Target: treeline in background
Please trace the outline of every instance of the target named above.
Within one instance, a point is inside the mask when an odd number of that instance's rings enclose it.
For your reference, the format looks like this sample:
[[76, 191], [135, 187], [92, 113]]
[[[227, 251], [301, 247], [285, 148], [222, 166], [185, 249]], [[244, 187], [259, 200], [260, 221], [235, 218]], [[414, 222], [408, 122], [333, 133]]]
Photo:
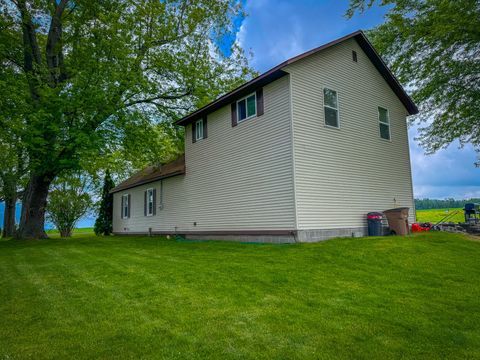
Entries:
[[462, 200], [452, 199], [454, 198], [439, 200], [441, 199], [431, 199], [425, 198], [427, 199], [415, 199], [415, 206], [416, 210], [429, 209], [457, 208], [463, 208], [466, 203], [480, 203], [480, 198], [474, 198]]

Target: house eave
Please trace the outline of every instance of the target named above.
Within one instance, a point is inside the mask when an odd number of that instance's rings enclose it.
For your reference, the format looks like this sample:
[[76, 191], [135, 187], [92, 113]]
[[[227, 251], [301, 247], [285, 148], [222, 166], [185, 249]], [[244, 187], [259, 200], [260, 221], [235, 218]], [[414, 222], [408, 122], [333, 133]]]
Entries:
[[170, 174], [161, 176], [138, 182], [134, 184], [123, 187], [117, 187], [111, 190], [110, 193], [115, 193], [123, 191], [137, 187], [143, 185], [155, 182], [164, 179], [180, 175], [184, 175], [186, 171], [177, 171]]
[[203, 107], [175, 122], [176, 125], [186, 126], [196, 120], [215, 111], [252, 92], [259, 88], [264, 86], [288, 74], [280, 68], [287, 64], [282, 64], [253, 79]]
[[212, 102], [175, 122], [176, 125], [186, 126], [196, 120], [222, 107], [227, 105], [258, 88], [266, 85], [288, 74], [283, 68], [304, 58], [331, 47], [351, 38], [354, 38], [362, 49], [366, 54], [407, 110], [409, 115], [414, 115], [419, 112], [418, 108], [377, 52], [362, 31], [360, 30], [308, 51], [283, 62], [266, 72], [224, 95]]

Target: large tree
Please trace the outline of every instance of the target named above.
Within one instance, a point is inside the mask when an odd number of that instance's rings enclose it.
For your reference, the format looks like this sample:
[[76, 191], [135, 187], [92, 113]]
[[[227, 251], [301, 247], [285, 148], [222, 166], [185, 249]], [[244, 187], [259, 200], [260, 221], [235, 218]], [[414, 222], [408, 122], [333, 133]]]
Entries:
[[384, 5], [388, 10], [385, 22], [368, 33], [369, 37], [403, 84], [410, 90], [415, 101], [419, 104], [420, 112], [416, 119], [425, 124], [420, 130], [419, 140], [429, 154], [447, 146], [457, 139], [461, 146], [470, 143], [478, 150], [480, 146], [480, 2], [476, 0], [378, 0], [350, 0], [350, 8], [346, 15], [351, 17], [356, 11], [361, 12], [376, 4]]
[[233, 28], [233, 20], [242, 15], [241, 0], [185, 0], [181, 1], [87, 0], [0, 0], [1, 7], [0, 18], [1, 33], [0, 43], [8, 45], [0, 47], [0, 62], [18, 72], [18, 87], [28, 87], [28, 107], [25, 112], [25, 124], [22, 138], [29, 158], [29, 180], [24, 192], [21, 220], [17, 236], [24, 238], [45, 238], [44, 226], [46, 202], [49, 186], [59, 173], [80, 168], [85, 159], [100, 157], [111, 152], [116, 140], [141, 117], [156, 122], [164, 122], [198, 106], [235, 86], [250, 74], [243, 53], [232, 45], [232, 51], [219, 51], [219, 44], [225, 46], [224, 38]]
[[16, 81], [18, 74], [14, 69], [7, 67], [2, 67], [0, 70], [0, 173], [0, 201], [3, 201], [5, 205], [4, 218], [4, 224], [2, 232], [2, 237], [13, 237], [15, 232], [16, 204], [25, 179], [27, 160], [21, 137], [25, 123], [23, 115], [25, 103], [24, 98], [25, 90], [17, 86]]
[[2, 237], [12, 237], [15, 235], [16, 225], [16, 205], [21, 188], [22, 182], [25, 178], [24, 173], [26, 166], [25, 156], [22, 147], [18, 147], [18, 139], [14, 137], [5, 142], [0, 137], [0, 201], [3, 201], [5, 205], [3, 222]]

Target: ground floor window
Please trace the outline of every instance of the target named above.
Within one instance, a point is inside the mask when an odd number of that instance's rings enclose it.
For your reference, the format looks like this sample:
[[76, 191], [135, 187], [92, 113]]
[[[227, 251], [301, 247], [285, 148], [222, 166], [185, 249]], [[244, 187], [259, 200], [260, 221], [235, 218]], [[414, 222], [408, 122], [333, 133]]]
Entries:
[[122, 218], [129, 218], [130, 216], [130, 195], [128, 194], [124, 194], [126, 195], [122, 195]]
[[154, 189], [152, 188], [147, 190], [147, 216], [152, 216], [154, 213]]

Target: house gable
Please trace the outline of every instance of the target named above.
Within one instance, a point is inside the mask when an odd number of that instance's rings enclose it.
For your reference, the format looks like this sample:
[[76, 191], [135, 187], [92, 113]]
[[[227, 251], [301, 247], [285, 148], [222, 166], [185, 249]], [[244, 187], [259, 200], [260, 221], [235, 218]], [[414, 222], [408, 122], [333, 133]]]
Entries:
[[[380, 211], [399, 206], [406, 206], [414, 210], [406, 117], [408, 113], [404, 105], [356, 39], [349, 39], [304, 58], [284, 68], [290, 75], [292, 90], [292, 110], [296, 209], [299, 229], [330, 229], [351, 227], [352, 232], [360, 231], [365, 224], [365, 214], [370, 211]], [[338, 100], [339, 128], [333, 128], [325, 122], [325, 88], [336, 91]], [[390, 117], [391, 140], [386, 140], [380, 136], [379, 107], [387, 109]], [[357, 62], [353, 60], [352, 51], [357, 53]]]
[[357, 31], [343, 37], [294, 57], [282, 63], [224, 95], [212, 102], [177, 121], [175, 124], [185, 126], [222, 107], [232, 103], [239, 98], [280, 78], [286, 75], [284, 68], [306, 58], [326, 50], [331, 47], [352, 39], [356, 40], [359, 46], [368, 57], [377, 70], [385, 80], [386, 82], [402, 103], [410, 115], [418, 113], [418, 108], [411, 99], [368, 40], [362, 31]]

